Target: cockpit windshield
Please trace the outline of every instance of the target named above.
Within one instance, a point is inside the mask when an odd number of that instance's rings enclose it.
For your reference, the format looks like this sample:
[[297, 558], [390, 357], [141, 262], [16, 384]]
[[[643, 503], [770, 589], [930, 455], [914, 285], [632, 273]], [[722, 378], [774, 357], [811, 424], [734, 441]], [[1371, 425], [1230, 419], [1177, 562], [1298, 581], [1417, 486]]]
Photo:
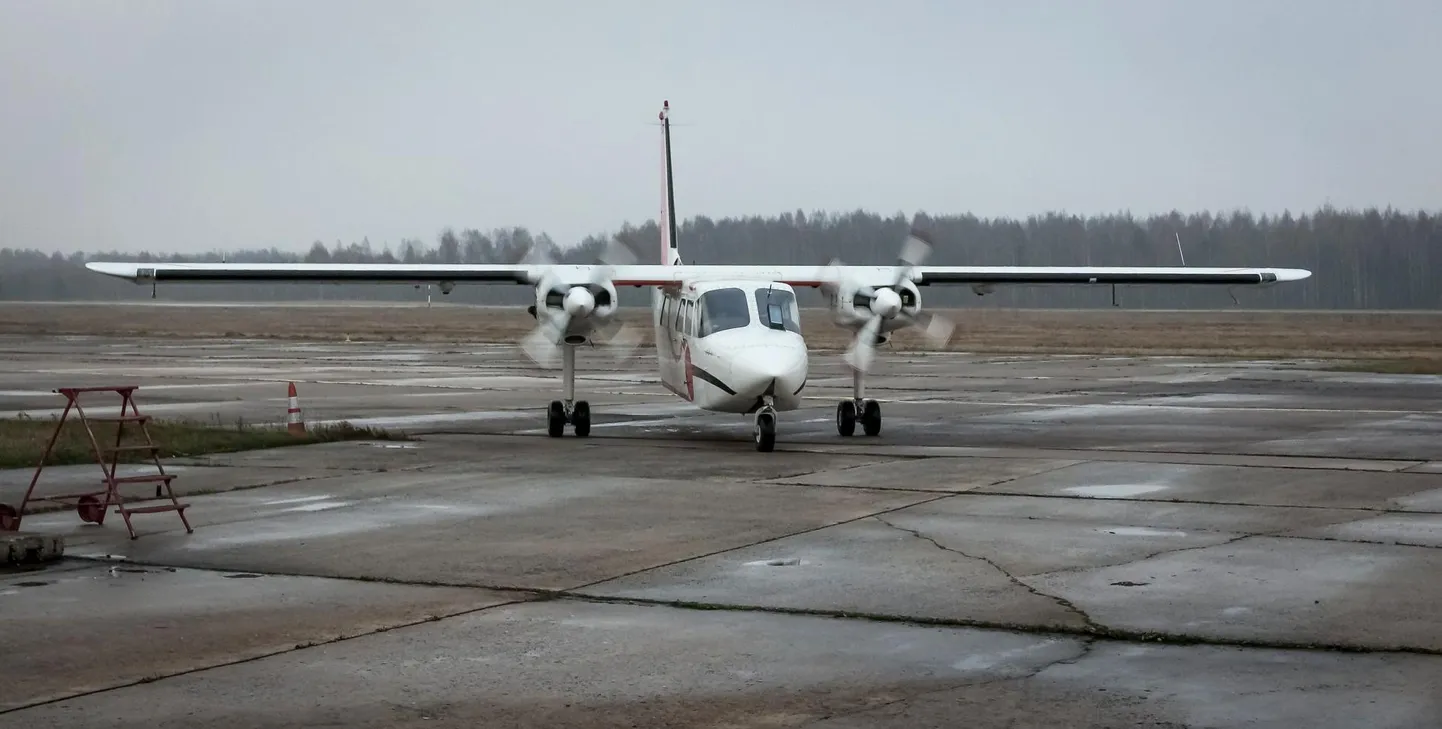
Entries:
[[800, 333], [799, 310], [794, 292], [789, 290], [768, 287], [756, 289], [755, 294], [759, 316], [761, 323], [769, 328]]
[[737, 288], [724, 288], [704, 292], [700, 298], [700, 311], [701, 315], [698, 331], [700, 337], [729, 329], [747, 327], [750, 323], [750, 308], [744, 292]]

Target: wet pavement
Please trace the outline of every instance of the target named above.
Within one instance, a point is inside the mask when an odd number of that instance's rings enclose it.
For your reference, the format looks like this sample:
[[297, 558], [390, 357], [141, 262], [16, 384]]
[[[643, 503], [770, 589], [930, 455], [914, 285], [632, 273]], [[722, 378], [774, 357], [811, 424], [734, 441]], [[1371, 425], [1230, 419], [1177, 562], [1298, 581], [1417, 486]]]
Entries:
[[[412, 432], [409, 443], [347, 443], [175, 460], [194, 534], [172, 514], [137, 515], [134, 542], [117, 516], [88, 526], [69, 511], [25, 515], [25, 531], [65, 535], [67, 559], [55, 567], [0, 574], [0, 726], [697, 726], [1442, 727], [1442, 388], [1442, 378], [1323, 372], [1304, 362], [1214, 362], [1191, 359], [883, 354], [867, 391], [884, 403], [881, 437], [837, 437], [831, 412], [850, 385], [834, 355], [814, 354], [807, 409], [782, 415], [776, 453], [755, 453], [744, 417], [699, 413], [650, 382], [645, 359], [623, 368], [582, 352], [580, 390], [595, 412], [592, 438], [544, 436], [544, 407], [558, 387], [507, 347], [146, 341], [58, 338], [5, 341], [11, 365], [0, 376], [0, 413], [47, 416], [57, 386], [136, 383], [141, 411], [163, 416], [283, 423], [287, 382], [296, 382], [309, 421], [342, 419]], [[95, 478], [96, 466], [47, 469], [41, 487], [64, 490]], [[15, 503], [32, 473], [0, 470], [0, 502]]]

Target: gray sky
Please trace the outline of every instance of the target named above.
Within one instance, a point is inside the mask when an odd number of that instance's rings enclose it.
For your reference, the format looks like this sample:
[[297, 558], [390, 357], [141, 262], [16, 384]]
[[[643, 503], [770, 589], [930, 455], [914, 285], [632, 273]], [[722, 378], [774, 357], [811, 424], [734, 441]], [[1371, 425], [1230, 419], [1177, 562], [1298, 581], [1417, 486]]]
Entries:
[[1090, 213], [1249, 208], [1255, 212], [1312, 209], [1321, 204], [1437, 209], [1442, 200], [1442, 4], [1434, 0], [1234, 0], [872, 1], [832, 0], [574, 0], [381, 2], [372, 0], [0, 0], [0, 247], [168, 252], [277, 246], [302, 251], [312, 240], [433, 241], [441, 228], [527, 226], [564, 244], [656, 216], [660, 206], [658, 106], [672, 101], [679, 214], [720, 217], [821, 209], [1020, 216], [1050, 210]]

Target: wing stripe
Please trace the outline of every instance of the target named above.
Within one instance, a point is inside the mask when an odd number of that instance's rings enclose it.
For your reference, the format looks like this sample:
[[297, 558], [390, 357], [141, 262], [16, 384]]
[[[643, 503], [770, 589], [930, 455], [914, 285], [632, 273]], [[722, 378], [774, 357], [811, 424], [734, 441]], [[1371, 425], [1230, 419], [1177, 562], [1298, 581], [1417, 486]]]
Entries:
[[416, 272], [378, 268], [367, 270], [222, 270], [202, 270], [171, 268], [148, 269], [141, 267], [135, 277], [141, 281], [174, 282], [351, 282], [395, 283], [428, 282], [485, 283], [507, 283], [524, 284], [528, 282], [523, 271], [505, 271], [501, 270]]
[[992, 284], [1230, 284], [1234, 285], [1275, 283], [1278, 279], [1277, 274], [1271, 271], [1251, 272], [1149, 272], [1144, 270], [1127, 272], [1106, 271], [1090, 272], [1084, 270], [1047, 272], [1013, 272], [999, 270], [995, 271], [943, 272], [924, 272], [916, 285], [985, 283]]

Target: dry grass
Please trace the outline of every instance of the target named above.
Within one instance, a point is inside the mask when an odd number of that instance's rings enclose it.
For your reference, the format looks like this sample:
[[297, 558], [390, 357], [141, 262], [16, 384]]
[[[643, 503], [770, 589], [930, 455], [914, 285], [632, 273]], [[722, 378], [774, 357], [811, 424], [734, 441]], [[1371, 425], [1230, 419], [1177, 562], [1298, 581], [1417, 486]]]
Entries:
[[[253, 426], [242, 422], [228, 425], [182, 421], [153, 421], [146, 426], [161, 458], [211, 454], [350, 440], [396, 440], [398, 436], [382, 431], [342, 424], [309, 427], [305, 436], [293, 436], [282, 428]], [[55, 430], [58, 418], [45, 419], [18, 418], [0, 420], [0, 468], [35, 468]], [[45, 465], [65, 465], [97, 463], [97, 454], [83, 424], [78, 420], [67, 419]], [[116, 445], [116, 423], [91, 423], [90, 427], [102, 449]], [[146, 443], [136, 424], [125, 424], [121, 445], [138, 445]], [[150, 462], [152, 456], [146, 452], [127, 451], [119, 454], [118, 463]]]
[[[1196, 355], [1205, 356], [1345, 359], [1354, 367], [1404, 369], [1415, 372], [1442, 372], [1442, 312], [1268, 311], [1225, 310], [1209, 311], [1056, 310], [963, 309], [940, 311], [958, 325], [950, 349], [994, 353], [1076, 353]], [[176, 305], [0, 304], [0, 334], [100, 335], [207, 338], [211, 337], [304, 340], [355, 340], [416, 342], [493, 342], [518, 340], [534, 323], [522, 308], [405, 305], [194, 306]], [[824, 310], [807, 310], [803, 315], [805, 333], [814, 350], [834, 350], [847, 346], [847, 334], [831, 324]], [[916, 335], [905, 332], [895, 339], [898, 350], [920, 346]], [[623, 313], [628, 320], [645, 324], [648, 310], [636, 309]], [[647, 345], [651, 332], [643, 326]]]

